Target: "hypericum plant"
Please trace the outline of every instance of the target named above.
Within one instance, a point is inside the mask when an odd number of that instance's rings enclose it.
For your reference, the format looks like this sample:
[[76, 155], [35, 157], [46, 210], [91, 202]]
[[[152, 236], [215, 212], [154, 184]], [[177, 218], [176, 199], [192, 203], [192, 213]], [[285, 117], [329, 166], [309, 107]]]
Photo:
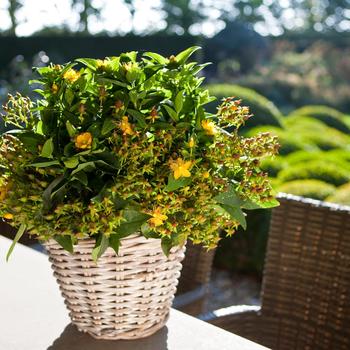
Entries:
[[278, 146], [276, 138], [264, 133], [251, 138], [242, 138], [237, 130], [250, 116], [248, 108], [240, 105], [240, 101], [229, 98], [224, 100], [216, 115], [206, 113], [203, 106], [213, 99], [200, 86], [203, 80], [195, 75], [205, 66], [186, 61], [199, 47], [193, 47], [168, 58], [147, 51], [138, 61], [136, 51], [103, 59], [78, 59], [66, 65], [54, 65], [37, 69], [42, 87], [38, 92], [42, 97], [35, 103], [19, 94], [10, 97], [5, 107], [4, 121], [18, 128], [1, 135], [0, 215], [19, 229], [9, 253], [24, 231], [44, 241], [53, 238], [67, 250], [71, 252], [79, 239], [92, 238], [97, 241], [92, 255], [96, 261], [110, 245], [117, 253], [121, 238], [138, 232], [146, 237], [160, 238], [165, 254], [173, 245], [181, 245], [188, 239], [212, 249], [219, 241], [219, 229], [224, 229], [230, 236], [239, 225], [246, 226], [243, 210], [276, 206], [266, 174], [259, 169], [260, 158], [277, 153]]

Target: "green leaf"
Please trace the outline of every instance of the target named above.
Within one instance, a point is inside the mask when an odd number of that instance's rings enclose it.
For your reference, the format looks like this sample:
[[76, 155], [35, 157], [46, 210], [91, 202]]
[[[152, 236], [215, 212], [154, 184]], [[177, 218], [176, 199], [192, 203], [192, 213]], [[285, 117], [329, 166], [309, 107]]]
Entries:
[[117, 255], [118, 254], [120, 246], [120, 237], [116, 234], [111, 234], [109, 238], [109, 246], [114, 249]]
[[72, 240], [71, 236], [67, 235], [57, 235], [55, 236], [54, 237], [55, 241], [60, 245], [67, 251], [71, 253], [74, 253]]
[[229, 185], [229, 187], [227, 191], [223, 193], [221, 193], [214, 197], [214, 199], [217, 203], [227, 205], [233, 207], [241, 207], [242, 203], [242, 201], [237, 195], [232, 185]]
[[179, 188], [189, 185], [191, 182], [192, 181], [190, 177], [180, 177], [179, 179], [175, 179], [173, 176], [173, 174], [170, 174], [168, 178], [168, 183], [165, 188], [165, 191], [171, 192], [176, 190]]
[[157, 62], [157, 63], [162, 64], [162, 65], [167, 63], [167, 59], [163, 56], [159, 54], [152, 52], [145, 52], [143, 55], [143, 56], [151, 58]]
[[272, 199], [268, 201], [261, 201], [257, 204], [261, 207], [259, 208], [263, 208], [266, 209], [275, 207], [280, 205], [280, 204], [277, 199], [273, 198], [275, 199]]
[[42, 135], [43, 135], [43, 123], [41, 120], [37, 123], [36, 128], [36, 133]]
[[26, 229], [26, 225], [22, 223], [18, 230], [8, 251], [6, 257], [6, 261], [8, 261], [10, 256], [11, 255], [16, 244], [22, 236], [24, 233]]
[[71, 138], [73, 138], [75, 136], [76, 132], [77, 132], [75, 127], [69, 122], [71, 121], [67, 121], [66, 124], [66, 128], [68, 133]]
[[104, 135], [108, 134], [108, 133], [114, 129], [115, 129], [115, 125], [116, 127], [114, 120], [111, 118], [106, 118], [104, 121], [102, 128], [101, 134]]
[[132, 90], [128, 92], [130, 93], [129, 94], [130, 100], [134, 105], [135, 106], [137, 105], [138, 95], [138, 93], [136, 91]]
[[170, 253], [171, 247], [172, 249], [173, 245], [172, 239], [166, 236], [161, 238], [161, 247], [163, 251], [164, 254], [168, 257]]
[[95, 262], [100, 258], [107, 249], [109, 245], [109, 239], [105, 235], [101, 234], [96, 241], [95, 247], [94, 248], [92, 252], [92, 257]]
[[60, 164], [58, 160], [52, 160], [54, 161], [40, 162], [34, 163], [27, 165], [30, 166], [40, 168], [47, 167], [55, 165], [59, 165]]
[[85, 186], [89, 185], [88, 184], [88, 180], [87, 176], [85, 172], [81, 171], [81, 172], [75, 174], [71, 179], [71, 181], [77, 180], [78, 181], [84, 185]]
[[178, 121], [178, 117], [177, 113], [174, 109], [169, 106], [165, 104], [163, 106], [166, 110], [169, 115], [175, 122]]
[[97, 77], [96, 80], [97, 82], [102, 83], [108, 83], [123, 87], [127, 87], [128, 85], [128, 84], [121, 82], [115, 79], [105, 78]]
[[72, 157], [64, 161], [64, 165], [68, 168], [72, 168], [72, 169], [79, 165], [79, 159], [76, 157]]
[[221, 207], [235, 220], [239, 222], [242, 227], [246, 230], [247, 224], [244, 212], [238, 207], [234, 207], [227, 205], [221, 204]]
[[50, 138], [44, 143], [40, 156], [46, 158], [52, 158], [52, 154], [54, 149], [54, 146], [52, 138]]
[[75, 96], [74, 92], [70, 89], [66, 89], [64, 96], [66, 101], [68, 105], [71, 105], [73, 101]]
[[116, 230], [116, 233], [121, 235], [122, 237], [136, 232], [141, 228], [142, 224], [148, 220], [151, 216], [133, 209], [124, 209], [123, 212], [123, 216], [125, 220]]
[[57, 187], [59, 185], [64, 181], [64, 176], [62, 175], [52, 181], [44, 191], [42, 196], [43, 200], [43, 207], [44, 211], [45, 211], [49, 210], [52, 206], [52, 198], [51, 196], [54, 191]]
[[192, 54], [198, 50], [202, 48], [198, 46], [193, 46], [181, 52], [177, 55], [176, 56], [176, 61], [180, 64], [181, 64], [185, 63]]
[[97, 61], [96, 59], [86, 58], [79, 58], [81, 59], [77, 59], [74, 61], [81, 63], [92, 70], [95, 71], [97, 67]]
[[83, 170], [86, 172], [89, 172], [95, 169], [96, 168], [94, 162], [90, 162], [92, 161], [80, 164], [79, 165], [76, 169], [72, 171], [71, 175], [73, 175]]
[[137, 120], [137, 122], [140, 126], [141, 127], [146, 127], [147, 125], [147, 124], [145, 120], [145, 116], [140, 112], [136, 110], [132, 109], [127, 109], [127, 113], [128, 113]]
[[183, 106], [184, 97], [183, 99], [183, 93], [181, 90], [176, 96], [175, 101], [175, 105], [174, 103], [176, 112], [178, 115], [181, 111]]
[[16, 137], [22, 142], [26, 149], [27, 149], [32, 152], [37, 152], [38, 148], [38, 145], [43, 143], [44, 139], [42, 135], [37, 134], [33, 132], [18, 132], [20, 133], [16, 133]]

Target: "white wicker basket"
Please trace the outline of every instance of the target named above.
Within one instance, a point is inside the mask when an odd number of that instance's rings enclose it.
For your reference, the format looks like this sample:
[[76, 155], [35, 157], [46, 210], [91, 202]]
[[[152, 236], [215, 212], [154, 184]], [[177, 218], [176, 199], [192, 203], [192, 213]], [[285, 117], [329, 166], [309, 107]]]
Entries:
[[54, 272], [69, 311], [72, 322], [82, 331], [88, 333], [97, 339], [135, 339], [149, 336], [164, 326], [168, 316], [182, 267], [181, 262], [184, 257], [185, 247], [173, 247], [168, 258], [167, 258], [162, 251], [159, 239], [147, 239], [139, 235], [133, 235], [122, 239], [118, 256], [110, 247], [96, 263], [91, 259], [91, 253], [94, 246], [94, 240], [82, 240], [74, 248], [74, 254], [70, 254], [53, 240], [46, 242], [46, 246]]

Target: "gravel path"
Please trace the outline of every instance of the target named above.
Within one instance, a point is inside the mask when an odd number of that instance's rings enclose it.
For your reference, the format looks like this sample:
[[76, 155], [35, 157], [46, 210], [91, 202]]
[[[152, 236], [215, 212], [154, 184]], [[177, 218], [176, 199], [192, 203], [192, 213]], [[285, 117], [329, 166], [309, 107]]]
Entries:
[[239, 274], [235, 274], [226, 270], [213, 269], [209, 290], [208, 302], [206, 311], [211, 311], [233, 305], [260, 305], [260, 290], [261, 286], [260, 282], [256, 277]]

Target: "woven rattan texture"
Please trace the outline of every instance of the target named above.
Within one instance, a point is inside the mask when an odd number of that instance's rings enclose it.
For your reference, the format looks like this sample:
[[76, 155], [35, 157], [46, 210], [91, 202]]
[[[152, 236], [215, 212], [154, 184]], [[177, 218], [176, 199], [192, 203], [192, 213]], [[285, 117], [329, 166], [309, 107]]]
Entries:
[[281, 195], [280, 200], [281, 205], [273, 210], [264, 274], [261, 311], [258, 315], [251, 312], [222, 317], [212, 321], [217, 325], [263, 344], [274, 349], [343, 349], [350, 350], [350, 208], [338, 206], [293, 196]]
[[160, 240], [146, 238], [136, 235], [132, 235], [122, 240], [118, 255], [109, 247], [96, 264], [91, 257], [91, 253], [94, 246], [94, 240], [82, 240], [74, 248], [74, 254], [68, 253], [52, 239], [46, 245], [55, 275], [73, 323], [82, 331], [86, 332], [98, 339], [133, 339], [149, 336], [165, 325], [180, 275], [185, 248], [173, 247], [168, 259], [161, 250]]

